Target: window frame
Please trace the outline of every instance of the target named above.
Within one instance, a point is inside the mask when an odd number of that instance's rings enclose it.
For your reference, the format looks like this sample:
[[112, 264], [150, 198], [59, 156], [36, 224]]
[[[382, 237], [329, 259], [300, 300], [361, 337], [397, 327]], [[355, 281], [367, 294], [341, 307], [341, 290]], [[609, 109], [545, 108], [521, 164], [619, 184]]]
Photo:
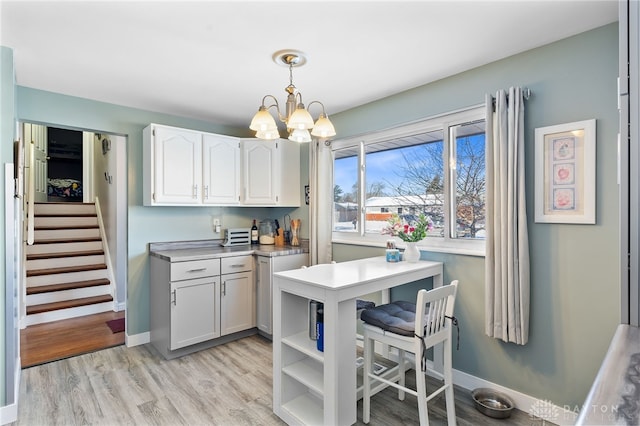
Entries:
[[[451, 230], [457, 221], [451, 219], [455, 212], [452, 206], [452, 196], [455, 192], [455, 168], [451, 165], [456, 161], [451, 128], [459, 125], [481, 120], [489, 120], [493, 117], [486, 117], [485, 104], [445, 113], [393, 127], [332, 141], [331, 147], [332, 163], [335, 162], [335, 153], [340, 150], [357, 148], [358, 154], [358, 222], [356, 232], [334, 231], [332, 219], [332, 243], [337, 243], [378, 247], [385, 247], [389, 236], [366, 233], [363, 226], [366, 214], [365, 199], [366, 195], [363, 187], [365, 183], [365, 167], [363, 163], [366, 153], [366, 146], [389, 140], [442, 129], [443, 133], [443, 161], [444, 187], [447, 188], [444, 195], [445, 204], [443, 213], [448, 220], [446, 231], [444, 237], [429, 237], [421, 241], [418, 245], [421, 250], [478, 256], [485, 256], [485, 239], [477, 239], [451, 238]], [[336, 186], [331, 173], [332, 187]], [[401, 248], [403, 241], [398, 241]]]

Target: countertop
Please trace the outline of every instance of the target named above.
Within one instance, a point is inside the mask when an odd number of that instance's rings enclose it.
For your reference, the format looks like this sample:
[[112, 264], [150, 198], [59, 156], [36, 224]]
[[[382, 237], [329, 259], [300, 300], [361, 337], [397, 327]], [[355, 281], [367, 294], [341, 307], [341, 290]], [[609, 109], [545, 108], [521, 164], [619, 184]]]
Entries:
[[623, 324], [618, 326], [608, 351], [580, 413], [576, 425], [635, 425], [640, 424], [640, 328]]
[[[321, 264], [305, 268], [274, 273], [274, 277], [278, 277], [288, 280], [328, 290], [339, 290], [383, 280], [389, 281], [395, 279], [411, 282], [426, 276], [441, 275], [443, 266], [442, 262], [420, 261], [414, 263], [406, 262], [387, 262], [385, 256], [379, 256], [351, 261], [328, 264]], [[387, 283], [385, 288], [392, 287]]]
[[273, 257], [308, 253], [308, 246], [303, 246], [247, 245], [227, 247], [220, 246], [220, 240], [204, 240], [200, 241], [167, 242], [155, 243], [149, 243], [149, 251], [150, 255], [172, 262], [178, 262], [246, 255], [255, 255]]

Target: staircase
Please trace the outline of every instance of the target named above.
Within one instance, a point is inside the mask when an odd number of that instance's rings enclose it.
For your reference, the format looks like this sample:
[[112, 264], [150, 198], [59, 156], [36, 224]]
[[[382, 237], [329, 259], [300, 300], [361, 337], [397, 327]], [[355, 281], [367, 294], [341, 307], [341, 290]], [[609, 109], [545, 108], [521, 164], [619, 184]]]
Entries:
[[26, 245], [26, 326], [76, 317], [114, 310], [110, 274], [107, 266], [95, 204], [81, 203], [36, 203], [34, 218], [34, 245]]

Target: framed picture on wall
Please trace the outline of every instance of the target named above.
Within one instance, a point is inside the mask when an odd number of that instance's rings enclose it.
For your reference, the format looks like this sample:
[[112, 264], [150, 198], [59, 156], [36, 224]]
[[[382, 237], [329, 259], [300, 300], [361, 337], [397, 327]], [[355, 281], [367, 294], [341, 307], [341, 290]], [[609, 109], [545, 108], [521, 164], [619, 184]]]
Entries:
[[595, 193], [596, 119], [582, 121], [539, 128], [535, 129], [535, 222], [554, 223], [595, 224]]

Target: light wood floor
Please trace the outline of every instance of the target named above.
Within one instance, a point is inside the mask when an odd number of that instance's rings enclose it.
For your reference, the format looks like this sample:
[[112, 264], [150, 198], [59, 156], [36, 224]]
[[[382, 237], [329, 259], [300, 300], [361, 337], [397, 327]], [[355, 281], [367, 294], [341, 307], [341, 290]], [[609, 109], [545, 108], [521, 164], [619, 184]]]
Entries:
[[124, 344], [125, 340], [124, 332], [113, 333], [105, 322], [113, 319], [124, 318], [125, 311], [118, 312], [108, 312], [76, 318], [29, 326], [21, 330], [21, 340], [20, 347], [22, 368], [24, 368], [89, 352]]
[[[17, 425], [64, 425], [87, 424], [106, 425], [125, 424], [148, 425], [281, 425], [285, 424], [272, 412], [272, 345], [268, 340], [256, 335], [180, 358], [168, 361], [158, 355], [149, 344], [130, 348], [119, 346], [22, 370]], [[419, 424], [415, 397], [407, 395], [405, 401], [398, 401], [395, 389], [387, 389], [372, 397], [371, 426]], [[496, 420], [483, 416], [473, 406], [469, 392], [456, 388], [456, 411], [458, 425], [543, 425], [542, 420], [531, 418], [527, 412], [517, 411], [507, 420]], [[444, 397], [437, 397], [429, 406], [431, 425], [444, 425]], [[362, 401], [358, 405], [358, 425], [362, 424]], [[407, 383], [412, 382], [413, 370], [407, 375]]]

